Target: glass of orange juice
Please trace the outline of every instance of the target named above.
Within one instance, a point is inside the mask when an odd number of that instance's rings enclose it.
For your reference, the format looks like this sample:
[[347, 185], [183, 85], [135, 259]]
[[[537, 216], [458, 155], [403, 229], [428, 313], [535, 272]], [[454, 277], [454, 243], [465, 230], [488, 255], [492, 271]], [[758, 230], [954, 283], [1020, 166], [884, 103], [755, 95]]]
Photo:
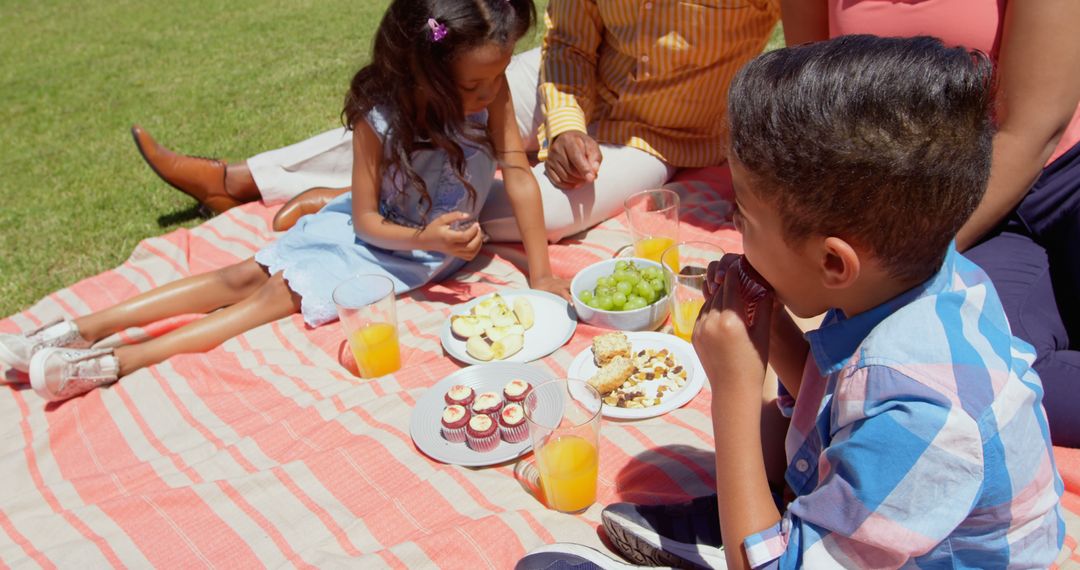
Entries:
[[358, 275], [344, 281], [334, 289], [333, 297], [343, 330], [347, 338], [361, 377], [367, 379], [379, 377], [397, 371], [401, 366], [396, 317], [394, 282], [383, 275]]
[[668, 289], [671, 293], [671, 310], [673, 333], [684, 340], [690, 341], [696, 320], [705, 300], [703, 292], [709, 263], [720, 260], [726, 252], [720, 247], [712, 243], [697, 241], [688, 241], [673, 245], [663, 252], [661, 259], [666, 271]]
[[557, 379], [535, 386], [524, 402], [524, 410], [533, 447], [535, 468], [539, 475], [539, 490], [548, 508], [567, 513], [581, 513], [596, 501], [599, 459], [598, 448], [602, 401], [599, 392], [585, 381], [571, 379]]
[[678, 241], [679, 211], [680, 199], [676, 192], [666, 189], [656, 189], [639, 192], [626, 198], [624, 205], [633, 242], [635, 256], [660, 262], [663, 252]]

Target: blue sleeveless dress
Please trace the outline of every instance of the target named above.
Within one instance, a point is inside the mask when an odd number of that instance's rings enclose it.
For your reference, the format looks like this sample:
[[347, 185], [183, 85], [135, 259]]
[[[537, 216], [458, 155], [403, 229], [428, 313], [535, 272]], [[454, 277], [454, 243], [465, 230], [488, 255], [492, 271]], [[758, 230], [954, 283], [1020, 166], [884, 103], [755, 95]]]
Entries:
[[[337, 314], [332, 298], [333, 289], [345, 279], [361, 274], [380, 274], [392, 279], [397, 294], [446, 278], [464, 265], [464, 260], [440, 253], [419, 250], [391, 251], [366, 243], [355, 234], [352, 222], [352, 195], [346, 192], [329, 203], [317, 213], [303, 217], [281, 237], [256, 253], [255, 261], [268, 269], [271, 275], [281, 272], [290, 289], [301, 297], [301, 311], [307, 324], [314, 327], [336, 320]], [[446, 152], [439, 150], [423, 150], [412, 154], [412, 165], [425, 182], [431, 199], [428, 221], [452, 211], [467, 212], [477, 219], [491, 188], [496, 166], [495, 160], [488, 151], [464, 140], [458, 140], [466, 157], [465, 177], [477, 192], [475, 202], [469, 199], [468, 191], [455, 175]], [[379, 211], [388, 221], [408, 227], [422, 228], [424, 221], [418, 193], [407, 187], [403, 177], [389, 172], [384, 174], [379, 193]], [[381, 140], [385, 141], [388, 126], [384, 114], [375, 108], [366, 119]], [[469, 116], [470, 129], [477, 134], [485, 134], [487, 112]]]

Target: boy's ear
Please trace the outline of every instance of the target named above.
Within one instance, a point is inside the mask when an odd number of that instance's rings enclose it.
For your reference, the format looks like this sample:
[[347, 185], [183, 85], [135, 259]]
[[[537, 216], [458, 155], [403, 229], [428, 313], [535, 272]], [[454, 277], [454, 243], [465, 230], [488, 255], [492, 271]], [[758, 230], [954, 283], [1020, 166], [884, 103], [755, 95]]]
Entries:
[[840, 238], [831, 236], [824, 239], [822, 243], [822, 259], [821, 263], [822, 283], [827, 289], [843, 289], [852, 285], [858, 278], [862, 269], [858, 252], [846, 241]]

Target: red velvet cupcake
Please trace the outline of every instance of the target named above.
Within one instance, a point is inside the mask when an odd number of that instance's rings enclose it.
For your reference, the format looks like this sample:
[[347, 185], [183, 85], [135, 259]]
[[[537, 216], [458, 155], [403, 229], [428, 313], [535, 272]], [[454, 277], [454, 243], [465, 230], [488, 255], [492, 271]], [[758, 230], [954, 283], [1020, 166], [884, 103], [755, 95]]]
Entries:
[[526, 381], [519, 379], [513, 379], [503, 388], [503, 396], [507, 402], [521, 404], [532, 390], [532, 386]]
[[448, 441], [456, 443], [461, 443], [466, 441], [466, 426], [470, 418], [470, 412], [463, 406], [454, 404], [446, 407], [443, 412], [441, 423], [441, 432], [443, 437]]
[[498, 445], [500, 441], [497, 424], [487, 414], [479, 414], [471, 416], [466, 429], [466, 442], [469, 448], [478, 452], [488, 452], [494, 450]]
[[453, 385], [444, 396], [444, 400], [447, 405], [459, 405], [467, 408], [473, 403], [475, 396], [475, 392], [471, 387], [463, 385]]
[[473, 416], [481, 414], [486, 415], [497, 424], [499, 415], [504, 403], [500, 395], [495, 392], [486, 392], [478, 394], [472, 405]]
[[517, 443], [525, 440], [528, 436], [528, 429], [526, 424], [522, 406], [517, 403], [508, 403], [502, 409], [500, 415], [500, 434], [502, 439], [509, 443]]

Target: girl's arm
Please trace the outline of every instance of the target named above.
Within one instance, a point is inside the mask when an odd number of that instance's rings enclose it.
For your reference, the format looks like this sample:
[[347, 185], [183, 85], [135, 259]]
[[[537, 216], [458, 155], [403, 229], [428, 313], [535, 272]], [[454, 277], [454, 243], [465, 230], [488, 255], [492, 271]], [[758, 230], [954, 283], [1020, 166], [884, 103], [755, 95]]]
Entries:
[[389, 222], [379, 212], [379, 192], [381, 180], [382, 142], [366, 121], [358, 121], [353, 127], [353, 142], [352, 203], [354, 232], [365, 242], [384, 249], [401, 251], [418, 249], [439, 252], [469, 260], [475, 256], [482, 244], [482, 237], [478, 223], [473, 225], [461, 231], [451, 229], [452, 223], [469, 218], [468, 213], [452, 211], [433, 220], [421, 231]]
[[488, 107], [489, 115], [488, 127], [497, 160], [502, 168], [505, 190], [508, 194], [513, 211], [518, 224], [527, 258], [530, 286], [535, 289], [545, 290], [569, 299], [569, 282], [553, 276], [547, 249], [546, 229], [539, 187], [526, 157], [524, 146], [515, 119], [513, 105], [508, 84], [504, 77], [502, 87], [495, 99]]
[[1080, 75], [1076, 71], [1080, 63], [1080, 34], [1075, 30], [1080, 23], [1080, 4], [1074, 0], [1047, 0], [1032, 2], [1018, 0], [1007, 3], [999, 59], [997, 63], [998, 87], [995, 101], [999, 129], [994, 138], [990, 179], [986, 194], [974, 213], [957, 235], [957, 248], [962, 251], [974, 245], [1016, 207], [1033, 183], [1037, 180], [1076, 110], [1080, 96]]

